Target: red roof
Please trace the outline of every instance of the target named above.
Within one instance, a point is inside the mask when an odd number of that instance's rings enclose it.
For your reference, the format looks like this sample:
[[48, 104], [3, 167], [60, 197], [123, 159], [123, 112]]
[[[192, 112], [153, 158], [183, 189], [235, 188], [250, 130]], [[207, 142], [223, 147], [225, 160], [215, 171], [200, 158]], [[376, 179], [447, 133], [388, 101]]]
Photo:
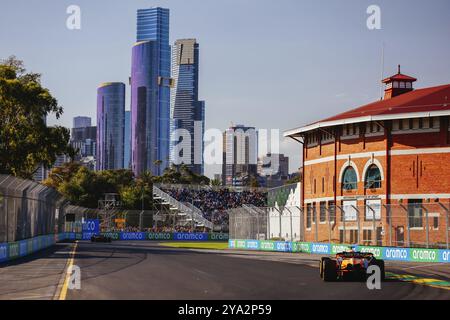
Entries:
[[379, 115], [385, 115], [409, 113], [439, 111], [446, 110], [450, 110], [450, 84], [414, 90], [410, 92], [399, 95], [390, 99], [378, 101], [337, 115], [330, 118], [325, 119], [319, 122], [339, 120], [359, 117]]
[[399, 73], [395, 75], [387, 78], [381, 81], [384, 83], [386, 83], [394, 81], [408, 81], [413, 82], [417, 81], [417, 79], [400, 73]]
[[394, 119], [396, 115], [406, 118], [408, 113], [415, 114], [414, 117], [420, 116], [420, 113], [425, 113], [425, 116], [433, 116], [429, 114], [435, 112], [437, 116], [444, 115], [450, 115], [450, 84], [414, 90], [389, 99], [377, 101], [357, 108], [337, 115], [299, 128], [290, 130], [285, 132], [283, 136], [295, 136], [301, 133], [316, 129], [320, 127], [328, 127], [346, 123], [352, 123]]

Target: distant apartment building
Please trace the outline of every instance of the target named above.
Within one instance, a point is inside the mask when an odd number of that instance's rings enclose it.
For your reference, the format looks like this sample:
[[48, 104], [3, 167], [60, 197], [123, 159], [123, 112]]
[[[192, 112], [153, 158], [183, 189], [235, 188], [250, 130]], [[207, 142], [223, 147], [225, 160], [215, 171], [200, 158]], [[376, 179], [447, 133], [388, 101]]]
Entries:
[[96, 166], [97, 170], [109, 170], [122, 169], [124, 166], [124, 143], [125, 109], [125, 84], [116, 82], [103, 83], [98, 89], [97, 102], [97, 137]]
[[89, 126], [87, 127], [76, 127], [72, 128], [71, 135], [71, 146], [79, 151], [76, 160], [80, 160], [81, 158], [93, 156], [95, 157], [96, 153], [97, 129], [97, 127], [93, 126]]
[[278, 176], [286, 179], [289, 175], [289, 157], [287, 157], [283, 154], [273, 154], [269, 153], [262, 157], [258, 163], [258, 174], [262, 176]]
[[258, 164], [258, 175], [264, 178], [264, 183], [266, 187], [271, 188], [282, 186], [289, 178], [289, 158], [282, 154], [272, 154], [270, 153], [260, 158]]
[[90, 127], [92, 126], [90, 117], [83, 116], [73, 117], [73, 128], [81, 128]]
[[[175, 42], [172, 53], [172, 74], [173, 84], [171, 90], [171, 102], [170, 109], [172, 138], [171, 139], [170, 152], [171, 162], [178, 165], [183, 163], [195, 173], [200, 174], [204, 174], [203, 155], [203, 150], [204, 146], [203, 139], [205, 123], [205, 105], [204, 101], [199, 101], [199, 45], [195, 39], [180, 39]], [[175, 132], [183, 133], [185, 135], [174, 135]]]
[[243, 185], [249, 177], [257, 175], [258, 136], [256, 129], [253, 127], [247, 127], [243, 125], [237, 125], [226, 130], [223, 134], [223, 153], [222, 176], [223, 185], [236, 186]]

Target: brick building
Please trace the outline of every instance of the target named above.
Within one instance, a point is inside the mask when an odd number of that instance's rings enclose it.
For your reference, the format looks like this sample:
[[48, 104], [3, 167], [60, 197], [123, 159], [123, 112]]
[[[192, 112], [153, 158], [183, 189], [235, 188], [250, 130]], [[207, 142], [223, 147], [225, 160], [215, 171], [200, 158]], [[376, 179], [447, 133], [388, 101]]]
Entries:
[[302, 186], [302, 204], [305, 214], [303, 225], [305, 241], [336, 241], [350, 243], [409, 246], [448, 243], [448, 211], [450, 204], [450, 84], [414, 90], [413, 84], [417, 79], [400, 73], [400, 65], [398, 73], [384, 80], [386, 94], [383, 99], [315, 123], [285, 132], [285, 136], [296, 140], [302, 144], [303, 159]]

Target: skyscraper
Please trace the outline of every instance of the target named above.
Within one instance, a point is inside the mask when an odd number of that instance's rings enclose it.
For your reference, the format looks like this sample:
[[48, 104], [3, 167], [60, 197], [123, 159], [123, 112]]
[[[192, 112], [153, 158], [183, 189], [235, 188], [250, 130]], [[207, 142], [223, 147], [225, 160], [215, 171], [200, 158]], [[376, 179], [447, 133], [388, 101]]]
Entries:
[[91, 119], [92, 118], [83, 116], [73, 117], [73, 128], [80, 128], [91, 127]]
[[127, 169], [131, 168], [131, 111], [125, 111], [125, 124], [124, 145], [124, 168]]
[[133, 46], [131, 84], [131, 95], [132, 169], [136, 175], [149, 170], [156, 175], [160, 175], [169, 164], [170, 124], [170, 87], [172, 83], [170, 76], [169, 15], [169, 10], [161, 8], [139, 9], [137, 15], [137, 43]]
[[185, 158], [176, 151], [180, 150], [189, 151], [189, 159], [186, 165], [194, 172], [198, 174], [203, 174], [203, 144], [205, 105], [204, 101], [199, 101], [199, 46], [196, 39], [182, 39], [176, 41], [173, 47], [172, 58], [172, 77], [174, 85], [171, 90], [171, 132], [177, 129], [183, 129], [190, 134], [190, 139], [186, 140], [180, 139], [176, 141], [171, 140], [171, 162], [177, 164], [181, 164]]
[[124, 140], [125, 108], [125, 84], [116, 82], [114, 83], [103, 83], [98, 89], [97, 104], [97, 160], [96, 164], [97, 170], [107, 170], [122, 169], [124, 166]]
[[70, 143], [72, 147], [79, 150], [79, 154], [77, 155], [76, 160], [78, 160], [83, 157], [96, 156], [97, 127], [87, 126], [89, 127], [77, 127], [72, 129], [71, 134], [71, 138]]
[[245, 180], [252, 176], [257, 176], [258, 137], [258, 133], [254, 127], [248, 127], [241, 125], [237, 125], [226, 130], [223, 134], [223, 154], [222, 177], [224, 185], [234, 185], [232, 186], [242, 185]]

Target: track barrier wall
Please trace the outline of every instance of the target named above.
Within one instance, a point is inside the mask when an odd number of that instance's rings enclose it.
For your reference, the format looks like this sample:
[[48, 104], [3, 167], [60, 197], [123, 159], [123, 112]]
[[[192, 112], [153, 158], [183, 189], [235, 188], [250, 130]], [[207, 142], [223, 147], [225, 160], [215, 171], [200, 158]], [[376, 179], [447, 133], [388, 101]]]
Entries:
[[75, 239], [75, 234], [65, 233], [61, 233], [57, 234], [53, 234], [40, 236], [28, 239], [15, 242], [7, 243], [0, 243], [0, 263], [2, 262], [11, 261], [19, 258], [24, 257], [55, 245], [58, 242], [70, 239]]
[[[106, 232], [101, 234], [109, 237], [116, 241], [187, 241], [191, 242], [212, 241], [229, 241], [229, 235], [225, 233], [163, 233], [141, 232]], [[76, 233], [76, 240], [90, 240], [92, 233]]]
[[[10, 243], [0, 243], [0, 263], [14, 260], [37, 252], [50, 247], [61, 241], [70, 240], [90, 240], [93, 234], [94, 233], [76, 233], [66, 232], [62, 233], [40, 236], [33, 238]], [[228, 241], [230, 235], [223, 233], [159, 233], [137, 232], [108, 232], [100, 234], [110, 237], [116, 241], [186, 241], [190, 242], [211, 241]]]
[[348, 250], [351, 245], [357, 251], [373, 253], [376, 258], [394, 261], [400, 261], [436, 263], [450, 263], [450, 249], [430, 249], [416, 248], [394, 247], [386, 247], [338, 244], [305, 242], [275, 241], [245, 240], [239, 240], [229, 239], [229, 249], [278, 252], [304, 253], [326, 255], [331, 255]]

